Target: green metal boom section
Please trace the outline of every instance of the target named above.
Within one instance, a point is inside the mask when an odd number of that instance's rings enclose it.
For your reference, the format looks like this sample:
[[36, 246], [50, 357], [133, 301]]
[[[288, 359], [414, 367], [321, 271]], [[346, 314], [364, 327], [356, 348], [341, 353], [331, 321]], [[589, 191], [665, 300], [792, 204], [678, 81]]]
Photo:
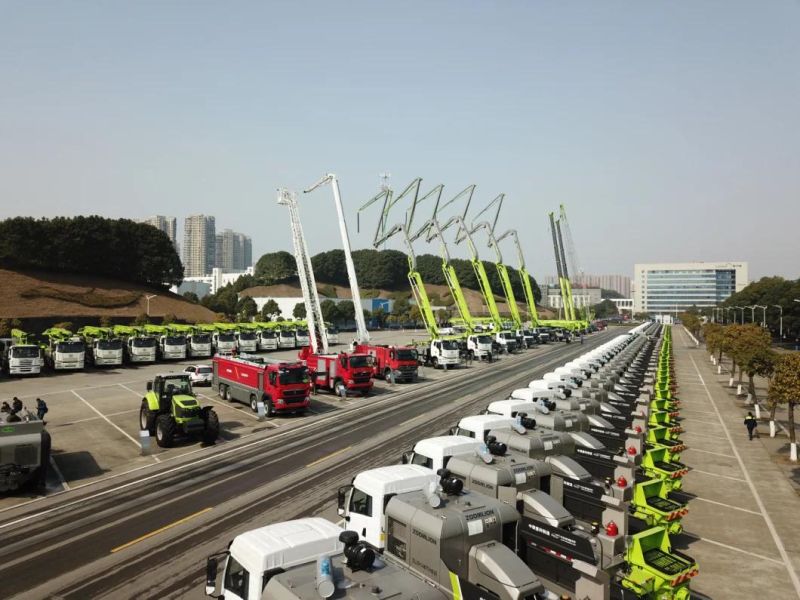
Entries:
[[105, 327], [85, 326], [78, 330], [78, 335], [84, 338], [100, 340], [100, 339], [104, 339], [108, 340], [114, 338], [114, 333], [111, 327]]

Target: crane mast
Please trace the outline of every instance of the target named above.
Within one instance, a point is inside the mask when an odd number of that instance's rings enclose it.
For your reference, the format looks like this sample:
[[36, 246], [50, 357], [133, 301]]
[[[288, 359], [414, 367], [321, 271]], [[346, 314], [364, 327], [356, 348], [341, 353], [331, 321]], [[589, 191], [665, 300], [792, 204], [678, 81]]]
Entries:
[[325, 329], [320, 302], [313, 270], [300, 219], [296, 194], [285, 189], [279, 189], [277, 203], [287, 207], [289, 212], [293, 246], [301, 288], [306, 308], [306, 320], [309, 328], [311, 348], [314, 354], [320, 353], [319, 342], [321, 342], [323, 354], [328, 352], [328, 341]]
[[527, 271], [523, 253], [518, 237], [517, 230], [510, 229], [495, 239], [497, 244], [508, 237], [513, 237], [518, 259], [518, 274], [520, 278], [525, 298], [529, 313], [529, 318], [533, 327], [537, 327], [539, 322], [538, 313], [535, 303], [535, 298], [531, 284], [529, 275]]
[[560, 220], [556, 220], [556, 230], [563, 273], [564, 281], [564, 288], [566, 291], [566, 296], [564, 300], [565, 305], [569, 307], [569, 320], [576, 321], [575, 307], [573, 301], [568, 268], [564, 248]]
[[370, 338], [368, 333], [361, 303], [360, 292], [352, 256], [349, 236], [342, 206], [338, 180], [335, 174], [328, 173], [303, 193], [309, 193], [321, 186], [330, 183], [333, 190], [334, 200], [336, 206], [346, 265], [351, 291], [357, 329], [356, 341], [360, 343], [368, 343]]
[[550, 227], [552, 236], [553, 246], [556, 264], [557, 275], [561, 292], [562, 304], [564, 308], [564, 312], [565, 320], [570, 320], [569, 311], [566, 300], [566, 291], [564, 281], [561, 259], [558, 242], [554, 216], [554, 212], [550, 212], [549, 215]]

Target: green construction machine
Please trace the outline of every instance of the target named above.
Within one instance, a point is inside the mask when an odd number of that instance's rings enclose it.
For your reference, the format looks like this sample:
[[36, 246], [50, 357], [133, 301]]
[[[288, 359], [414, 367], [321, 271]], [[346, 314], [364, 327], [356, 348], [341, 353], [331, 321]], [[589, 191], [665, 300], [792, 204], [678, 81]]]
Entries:
[[97, 367], [102, 366], [121, 366], [123, 363], [123, 341], [114, 332], [112, 328], [106, 327], [84, 326], [77, 333], [83, 337], [86, 344], [87, 352], [86, 359], [92, 365]]
[[53, 370], [82, 370], [85, 366], [85, 343], [81, 337], [74, 335], [71, 331], [61, 328], [53, 327], [45, 330], [42, 334], [48, 341], [45, 351], [45, 361]]
[[189, 375], [184, 373], [168, 373], [157, 375], [153, 381], [147, 383], [147, 391], [140, 408], [140, 430], [148, 431], [151, 436], [155, 436], [157, 444], [161, 447], [167, 448], [174, 445], [176, 437], [200, 438], [205, 444], [213, 444], [219, 435], [220, 427], [219, 418], [211, 406], [200, 406], [196, 396], [193, 392]]

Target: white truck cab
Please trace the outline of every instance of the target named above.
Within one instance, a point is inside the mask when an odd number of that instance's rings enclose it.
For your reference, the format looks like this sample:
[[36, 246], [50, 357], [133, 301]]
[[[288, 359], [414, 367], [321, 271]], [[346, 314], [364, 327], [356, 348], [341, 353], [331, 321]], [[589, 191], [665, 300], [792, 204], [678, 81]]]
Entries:
[[40, 347], [34, 344], [10, 344], [5, 352], [5, 355], [0, 362], [10, 375], [39, 375], [44, 365], [44, 359], [42, 351]]
[[376, 548], [382, 549], [385, 545], [386, 536], [384, 512], [390, 498], [395, 495], [408, 492], [424, 490], [435, 490], [440, 479], [434, 471], [419, 465], [393, 465], [364, 471], [355, 476], [350, 485], [339, 488], [338, 495], [338, 513], [344, 520], [342, 526], [348, 530], [355, 531], [363, 539]]
[[[235, 537], [226, 552], [221, 555], [225, 557], [221, 592], [226, 600], [261, 600], [263, 589], [271, 576], [295, 566], [315, 562], [318, 558], [340, 554], [344, 547], [339, 537], [343, 529], [323, 518], [305, 518], [296, 520], [273, 524], [243, 533]], [[207, 567], [206, 595], [214, 595], [219, 555], [208, 558]]]
[[296, 334], [294, 330], [286, 329], [280, 329], [278, 335], [278, 349], [292, 349], [296, 347], [297, 341]]
[[424, 439], [416, 443], [412, 450], [403, 454], [403, 463], [425, 467], [435, 473], [440, 469], [446, 468], [450, 458], [454, 456], [461, 456], [467, 454], [473, 454], [480, 451], [483, 442], [472, 437], [461, 435], [450, 435]]
[[456, 366], [460, 364], [460, 356], [459, 345], [457, 341], [452, 339], [433, 339], [430, 343], [423, 355], [427, 362], [431, 364], [434, 368], [442, 367], [446, 369], [452, 366]]
[[521, 426], [517, 423], [516, 419], [494, 414], [485, 414], [481, 415], [475, 415], [462, 418], [457, 425], [450, 429], [450, 435], [471, 437], [480, 441], [486, 441], [490, 431], [494, 429], [507, 429], [514, 430], [521, 434], [525, 434], [525, 428]]
[[210, 357], [212, 354], [212, 339], [211, 334], [204, 332], [195, 332], [197, 333], [192, 333], [187, 336], [187, 353], [189, 358], [202, 357]]
[[295, 331], [296, 343], [297, 347], [310, 346], [309, 330], [300, 328]]
[[236, 334], [231, 331], [221, 331], [213, 333], [212, 339], [215, 352], [220, 354], [233, 353], [237, 348], [237, 341]]
[[511, 353], [517, 350], [517, 339], [513, 331], [499, 331], [494, 334], [494, 340], [500, 347], [502, 352]]
[[493, 351], [492, 336], [485, 334], [472, 334], [467, 337], [467, 348], [474, 359], [483, 360], [491, 360], [493, 356]]
[[252, 353], [258, 351], [258, 335], [255, 331], [245, 330], [241, 330], [236, 335], [236, 342], [240, 353]]
[[265, 351], [278, 350], [278, 334], [276, 331], [269, 329], [264, 329], [258, 332], [258, 350]]

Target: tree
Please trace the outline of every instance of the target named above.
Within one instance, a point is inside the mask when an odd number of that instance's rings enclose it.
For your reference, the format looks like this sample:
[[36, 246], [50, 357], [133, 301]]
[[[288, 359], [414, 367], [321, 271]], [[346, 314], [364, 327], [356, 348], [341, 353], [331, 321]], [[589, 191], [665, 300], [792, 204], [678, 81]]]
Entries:
[[790, 457], [792, 461], [797, 461], [797, 449], [794, 418], [794, 406], [800, 399], [800, 353], [795, 352], [782, 355], [775, 364], [774, 373], [768, 389], [768, 399], [771, 405], [786, 404], [788, 412], [790, 447]]
[[172, 313], [168, 313], [162, 317], [162, 325], [169, 325], [174, 323], [177, 321], [177, 317], [173, 314]]
[[602, 319], [608, 318], [608, 317], [619, 314], [617, 305], [609, 299], [604, 299], [603, 301], [593, 306], [592, 311], [594, 312], [595, 318]]
[[288, 252], [284, 251], [279, 251], [262, 255], [257, 262], [254, 270], [255, 278], [261, 280], [264, 284], [269, 285], [286, 282], [297, 278], [297, 266], [294, 256]]
[[261, 317], [263, 321], [270, 321], [274, 318], [279, 318], [282, 312], [276, 301], [274, 299], [270, 299], [262, 306], [261, 313]]
[[133, 324], [135, 326], [142, 326], [148, 324], [149, 324], [149, 316], [145, 313], [141, 313], [134, 319]]
[[702, 328], [702, 334], [706, 344], [708, 352], [712, 355], [718, 354], [717, 360], [720, 361], [722, 359], [723, 349], [723, 328], [720, 324], [708, 322]]
[[334, 301], [327, 299], [322, 301], [320, 305], [324, 321], [328, 323], [337, 323], [340, 319], [340, 314], [337, 307], [337, 305]]
[[304, 302], [299, 302], [294, 306], [293, 313], [293, 317], [297, 319], [305, 319], [307, 315], [306, 307]]
[[346, 300], [339, 303], [337, 307], [339, 314], [340, 319], [345, 322], [354, 321], [355, 319], [355, 310], [353, 302], [349, 300]]
[[214, 312], [222, 314], [233, 318], [236, 314], [239, 301], [238, 293], [233, 288], [231, 283], [217, 290], [216, 294], [206, 296], [201, 300], [201, 304]]
[[702, 326], [702, 322], [695, 312], [685, 312], [680, 314], [680, 319], [686, 329], [695, 336], [699, 335]]
[[112, 319], [108, 316], [105, 315], [100, 318], [99, 322], [101, 327], [104, 327], [109, 328], [113, 327], [113, 323]]
[[197, 304], [201, 301], [200, 300], [197, 294], [193, 292], [189, 291], [182, 293], [183, 298], [190, 302]]
[[736, 334], [731, 345], [730, 352], [740, 369], [739, 378], [740, 383], [743, 373], [747, 373], [749, 378], [749, 393], [751, 399], [755, 394], [754, 375], [761, 373], [768, 374], [771, 370], [771, 339], [769, 333], [759, 326], [751, 324], [737, 326]]
[[250, 321], [254, 316], [258, 314], [257, 304], [253, 298], [249, 296], [243, 296], [237, 304], [237, 310], [236, 308], [237, 315], [240, 321]]
[[374, 320], [380, 328], [384, 327], [388, 319], [389, 315], [384, 308], [380, 306], [370, 313], [370, 318]]
[[11, 324], [9, 319], [5, 318], [0, 319], [0, 337], [6, 337], [6, 338], [11, 336]]

